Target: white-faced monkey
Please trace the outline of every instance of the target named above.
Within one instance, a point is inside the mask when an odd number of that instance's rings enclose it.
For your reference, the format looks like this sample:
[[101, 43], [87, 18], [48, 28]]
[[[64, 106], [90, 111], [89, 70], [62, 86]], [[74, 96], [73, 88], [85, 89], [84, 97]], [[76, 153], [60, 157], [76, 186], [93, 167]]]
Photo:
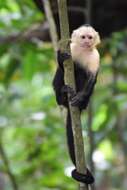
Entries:
[[[86, 108], [89, 102], [90, 97], [92, 94], [96, 81], [99, 68], [100, 60], [98, 51], [96, 47], [100, 42], [100, 38], [98, 32], [95, 31], [94, 28], [89, 25], [84, 25], [73, 31], [72, 35], [71, 36], [71, 42], [70, 47], [71, 51], [71, 55], [66, 54], [68, 53], [63, 53], [59, 50], [57, 53], [57, 57], [59, 66], [58, 67], [53, 81], [53, 85], [55, 92], [58, 105], [62, 105], [66, 107], [68, 111], [67, 118], [67, 131], [67, 138], [70, 156], [74, 165], [76, 165], [74, 147], [74, 141], [73, 137], [71, 120], [68, 101], [67, 92], [70, 96], [69, 100], [72, 106], [77, 106], [80, 110], [81, 111]], [[76, 88], [76, 92], [70, 87], [64, 84], [64, 71], [63, 62], [71, 56], [74, 63], [74, 69]], [[72, 177], [78, 181], [88, 184], [94, 183], [94, 179], [92, 175], [88, 169], [87, 168], [87, 172], [85, 175], [78, 172], [77, 173], [76, 169], [72, 171]]]

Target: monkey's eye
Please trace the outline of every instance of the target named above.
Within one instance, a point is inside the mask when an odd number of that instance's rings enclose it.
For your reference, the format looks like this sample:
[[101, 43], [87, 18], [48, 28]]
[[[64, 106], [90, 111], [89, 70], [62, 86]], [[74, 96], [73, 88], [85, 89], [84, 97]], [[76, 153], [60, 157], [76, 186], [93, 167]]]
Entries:
[[90, 39], [94, 38], [90, 35], [90, 36], [87, 37]]
[[84, 38], [87, 36], [83, 35], [81, 37], [82, 39], [86, 39]]

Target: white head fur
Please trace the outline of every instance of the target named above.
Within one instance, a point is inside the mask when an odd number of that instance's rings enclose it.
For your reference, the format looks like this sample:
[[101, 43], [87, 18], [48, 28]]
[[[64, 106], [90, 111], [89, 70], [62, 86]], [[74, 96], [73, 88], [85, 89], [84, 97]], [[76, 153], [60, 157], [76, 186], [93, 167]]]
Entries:
[[72, 58], [73, 60], [79, 62], [82, 66], [86, 68], [92, 72], [96, 72], [99, 66], [99, 54], [96, 48], [96, 47], [100, 42], [100, 38], [98, 32], [96, 32], [94, 28], [90, 26], [82, 26], [75, 30], [74, 30], [71, 36], [71, 45], [70, 43]]
[[71, 36], [71, 42], [74, 43], [75, 43], [80, 46], [85, 48], [85, 49], [89, 48], [87, 49], [91, 48], [89, 49], [93, 48], [92, 49], [97, 46], [100, 42], [100, 38], [98, 32], [96, 32], [94, 28], [90, 26], [82, 26], [78, 28], [79, 29], [74, 30]]

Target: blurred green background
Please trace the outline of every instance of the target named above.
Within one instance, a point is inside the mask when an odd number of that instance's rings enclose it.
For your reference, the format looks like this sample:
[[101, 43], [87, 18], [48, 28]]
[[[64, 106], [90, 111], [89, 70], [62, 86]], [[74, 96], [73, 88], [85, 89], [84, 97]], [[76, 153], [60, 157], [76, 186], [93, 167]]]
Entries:
[[[5, 0], [0, 2], [0, 190], [69, 190], [73, 190], [77, 188], [77, 184], [70, 176], [70, 172], [73, 166], [69, 158], [67, 150], [63, 114], [57, 105], [52, 87], [52, 80], [57, 66], [52, 45], [50, 42], [42, 42], [41, 40], [27, 36], [31, 28], [36, 28], [37, 25], [45, 20], [45, 15], [40, 12], [32, 1]], [[126, 131], [127, 122], [127, 32], [126, 27], [125, 29], [111, 34], [110, 37], [103, 39], [99, 51], [101, 55], [101, 66], [97, 84], [91, 104], [91, 109], [87, 112], [83, 113], [82, 119], [83, 130], [87, 162], [94, 168], [96, 183], [97, 190], [126, 190], [127, 184], [127, 129]], [[92, 130], [90, 124], [90, 123], [92, 123]]]

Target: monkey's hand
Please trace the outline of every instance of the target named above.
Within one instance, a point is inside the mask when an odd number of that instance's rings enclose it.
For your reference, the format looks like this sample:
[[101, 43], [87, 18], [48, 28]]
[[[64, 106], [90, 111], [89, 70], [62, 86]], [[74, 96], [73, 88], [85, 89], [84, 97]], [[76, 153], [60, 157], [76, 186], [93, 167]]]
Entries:
[[63, 62], [71, 57], [71, 55], [66, 52], [64, 52], [64, 53], [59, 50], [57, 52], [57, 58], [59, 65], [59, 66], [63, 68]]
[[82, 110], [82, 109], [86, 109], [88, 105], [90, 97], [91, 96], [88, 96], [79, 92], [80, 93], [76, 93], [78, 94], [72, 98], [71, 101], [71, 105], [74, 106], [75, 106]]
[[89, 99], [86, 94], [82, 91], [77, 93], [74, 91], [74, 89], [67, 85], [64, 85], [61, 90], [62, 93], [68, 93], [69, 97], [69, 100], [72, 106], [74, 106], [78, 107], [82, 109], [85, 109], [87, 107], [89, 100]]
[[79, 92], [73, 96], [72, 95], [70, 101], [72, 106], [74, 106], [79, 107], [83, 105], [81, 104], [85, 103], [84, 100], [85, 100], [84, 95], [82, 92]]
[[69, 97], [69, 100], [72, 106], [80, 107], [80, 104], [81, 106], [84, 99], [84, 94], [81, 92], [76, 93], [74, 90], [74, 89], [67, 85], [64, 85], [61, 90], [62, 93], [68, 93]]

